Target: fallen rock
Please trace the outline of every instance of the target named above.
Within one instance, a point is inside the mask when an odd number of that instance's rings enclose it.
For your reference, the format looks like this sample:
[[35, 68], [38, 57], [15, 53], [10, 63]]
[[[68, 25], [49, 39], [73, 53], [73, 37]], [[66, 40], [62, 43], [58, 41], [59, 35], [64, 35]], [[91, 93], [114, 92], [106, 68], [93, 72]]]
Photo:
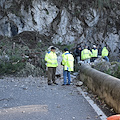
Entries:
[[110, 69], [111, 65], [111, 63], [106, 61], [101, 58], [99, 58], [95, 60], [95, 62], [91, 64], [92, 67], [100, 71], [104, 72]]
[[79, 87], [83, 85], [83, 82], [80, 81], [76, 83], [76, 87], [77, 86]]

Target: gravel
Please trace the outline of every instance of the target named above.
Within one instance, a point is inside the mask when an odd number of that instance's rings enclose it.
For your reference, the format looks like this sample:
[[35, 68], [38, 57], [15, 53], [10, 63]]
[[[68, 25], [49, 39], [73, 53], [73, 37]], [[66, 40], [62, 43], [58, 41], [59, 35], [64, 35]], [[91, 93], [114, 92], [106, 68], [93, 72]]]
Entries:
[[100, 120], [99, 116], [97, 115], [93, 109], [80, 93], [81, 92], [78, 92], [74, 83], [72, 85], [68, 86], [61, 86], [62, 84], [62, 80], [60, 77], [56, 82], [60, 85], [54, 85], [48, 86], [47, 83], [47, 78], [41, 77], [34, 77], [30, 76], [25, 78], [13, 77], [5, 77], [2, 79], [0, 79], [0, 120], [51, 120]]

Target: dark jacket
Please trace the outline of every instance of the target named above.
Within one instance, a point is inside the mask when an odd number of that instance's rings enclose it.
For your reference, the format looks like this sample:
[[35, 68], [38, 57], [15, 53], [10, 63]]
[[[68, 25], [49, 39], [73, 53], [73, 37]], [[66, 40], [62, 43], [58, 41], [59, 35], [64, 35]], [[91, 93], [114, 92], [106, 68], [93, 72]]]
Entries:
[[80, 51], [77, 47], [74, 51], [74, 56], [76, 57], [80, 56], [81, 58], [81, 54], [82, 48]]
[[102, 55], [102, 49], [104, 48], [100, 47], [98, 49], [98, 55], [102, 56], [100, 55]]

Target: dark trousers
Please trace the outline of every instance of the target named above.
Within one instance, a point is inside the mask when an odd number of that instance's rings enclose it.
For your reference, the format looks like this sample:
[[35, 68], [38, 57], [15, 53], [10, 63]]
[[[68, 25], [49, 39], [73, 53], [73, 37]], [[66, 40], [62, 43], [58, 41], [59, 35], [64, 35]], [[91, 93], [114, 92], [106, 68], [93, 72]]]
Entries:
[[98, 58], [96, 57], [92, 57], [91, 60], [91, 62], [93, 62]]
[[56, 67], [48, 67], [48, 83], [52, 83], [51, 82], [52, 79], [53, 83], [55, 83], [55, 79]]

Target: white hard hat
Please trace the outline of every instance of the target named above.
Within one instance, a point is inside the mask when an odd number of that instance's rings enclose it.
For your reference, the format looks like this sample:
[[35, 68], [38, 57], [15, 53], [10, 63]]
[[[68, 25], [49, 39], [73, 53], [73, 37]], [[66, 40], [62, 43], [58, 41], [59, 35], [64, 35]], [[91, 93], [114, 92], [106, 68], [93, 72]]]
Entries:
[[96, 48], [96, 45], [93, 45], [93, 48]]

